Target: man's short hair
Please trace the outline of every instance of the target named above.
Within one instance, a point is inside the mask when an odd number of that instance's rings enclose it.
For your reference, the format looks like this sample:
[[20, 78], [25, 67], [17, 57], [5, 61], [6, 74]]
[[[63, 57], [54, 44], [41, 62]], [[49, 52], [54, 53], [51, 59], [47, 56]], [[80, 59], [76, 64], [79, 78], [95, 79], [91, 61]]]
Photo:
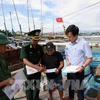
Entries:
[[67, 28], [65, 33], [66, 35], [70, 32], [72, 32], [73, 36], [80, 34], [79, 33], [79, 28], [78, 27], [74, 25], [69, 25], [71, 26], [67, 26], [69, 27]]

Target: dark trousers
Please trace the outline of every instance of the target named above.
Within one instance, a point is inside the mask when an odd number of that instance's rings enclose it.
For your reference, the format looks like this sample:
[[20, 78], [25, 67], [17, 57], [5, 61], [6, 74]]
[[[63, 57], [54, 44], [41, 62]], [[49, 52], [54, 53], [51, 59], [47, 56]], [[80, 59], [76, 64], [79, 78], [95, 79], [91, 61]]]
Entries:
[[33, 90], [29, 89], [30, 90], [26, 90], [26, 96], [27, 100], [40, 100], [39, 97], [39, 90], [37, 89]]
[[25, 83], [26, 91], [26, 96], [27, 100], [41, 100], [39, 99], [40, 85], [40, 80], [36, 80], [34, 79], [32, 83], [32, 84], [28, 82]]
[[84, 89], [82, 81], [83, 81], [84, 77], [84, 71], [83, 71], [80, 73], [78, 72], [74, 74], [72, 73], [68, 73], [67, 76], [69, 82], [70, 80], [69, 91], [69, 95], [70, 99], [73, 99], [74, 97], [74, 93], [75, 89], [77, 92], [78, 100], [84, 100]]

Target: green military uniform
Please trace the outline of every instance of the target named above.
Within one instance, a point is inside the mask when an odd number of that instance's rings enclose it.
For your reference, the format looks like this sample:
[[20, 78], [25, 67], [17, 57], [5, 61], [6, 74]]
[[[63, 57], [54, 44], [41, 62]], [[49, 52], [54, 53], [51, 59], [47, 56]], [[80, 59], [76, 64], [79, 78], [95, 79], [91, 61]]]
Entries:
[[[44, 52], [43, 53], [43, 48], [39, 45], [37, 43], [36, 48], [33, 48], [31, 42], [30, 44], [22, 46], [20, 57], [22, 60], [24, 58], [29, 59], [27, 60], [36, 65], [37, 64], [38, 64]], [[37, 89], [36, 86], [40, 84], [41, 73], [40, 72], [34, 73], [36, 74], [27, 75], [26, 71], [26, 67], [24, 67], [24, 70], [28, 81], [31, 80], [29, 81], [34, 80], [34, 84], [33, 82], [34, 86], [33, 84], [34, 88], [35, 89], [27, 89], [27, 85], [28, 85], [26, 81], [26, 92], [27, 100], [39, 100], [39, 86]], [[33, 31], [33, 37], [35, 37], [34, 34], [35, 36], [36, 31], [35, 34], [33, 30], [32, 33]], [[36, 35], [36, 38], [33, 38], [37, 40], [38, 38], [37, 39], [38, 35], [37, 37]], [[37, 79], [39, 83], [38, 84], [36, 83]]]
[[[3, 56], [1, 54], [0, 57], [0, 82], [1, 82], [11, 77], [10, 71], [8, 70], [8, 66]], [[7, 38], [4, 34], [0, 33], [0, 44], [4, 44], [8, 43], [8, 42]], [[4, 94], [2, 90], [4, 87], [0, 87], [0, 100], [9, 100], [9, 98]]]
[[[11, 77], [11, 75], [8, 69], [8, 67], [5, 60], [3, 56], [0, 56], [0, 82], [1, 82]], [[0, 100], [9, 100], [7, 96], [3, 93], [2, 88], [4, 87], [1, 87], [0, 90]]]

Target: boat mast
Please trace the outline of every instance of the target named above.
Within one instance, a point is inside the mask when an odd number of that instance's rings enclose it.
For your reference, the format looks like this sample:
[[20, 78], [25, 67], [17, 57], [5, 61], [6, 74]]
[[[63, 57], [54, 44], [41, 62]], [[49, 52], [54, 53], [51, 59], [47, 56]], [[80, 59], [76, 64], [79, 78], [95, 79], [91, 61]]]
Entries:
[[53, 32], [54, 38], [55, 40], [54, 28], [54, 13], [53, 15]]
[[2, 8], [3, 17], [5, 30], [6, 31], [6, 35], [8, 38], [8, 32], [6, 27], [5, 16], [4, 12], [3, 1], [1, 0]]
[[43, 24], [42, 13], [42, 0], [41, 1], [41, 35], [43, 35]]
[[28, 23], [28, 27], [30, 33], [30, 26], [29, 17], [29, 13], [28, 4], [28, 0], [27, 1], [27, 11]]
[[35, 24], [33, 15], [32, 8], [31, 6], [31, 9], [32, 17], [33, 23], [33, 27], [35, 30]]
[[10, 17], [12, 29], [12, 34], [14, 38], [15, 36], [13, 28], [13, 24], [12, 21], [11, 12], [10, 13]]
[[13, 2], [14, 7], [17, 19], [20, 30], [20, 34], [22, 35], [22, 31], [21, 24], [20, 24], [18, 16], [15, 5], [14, 0], [12, 0]]

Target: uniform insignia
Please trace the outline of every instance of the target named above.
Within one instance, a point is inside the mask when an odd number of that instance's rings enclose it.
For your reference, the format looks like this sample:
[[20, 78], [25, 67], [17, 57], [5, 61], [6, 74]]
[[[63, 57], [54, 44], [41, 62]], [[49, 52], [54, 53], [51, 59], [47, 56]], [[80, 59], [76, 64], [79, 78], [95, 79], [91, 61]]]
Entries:
[[50, 48], [50, 46], [46, 47], [49, 48]]
[[39, 34], [39, 32], [36, 32], [35, 35], [38, 36]]

